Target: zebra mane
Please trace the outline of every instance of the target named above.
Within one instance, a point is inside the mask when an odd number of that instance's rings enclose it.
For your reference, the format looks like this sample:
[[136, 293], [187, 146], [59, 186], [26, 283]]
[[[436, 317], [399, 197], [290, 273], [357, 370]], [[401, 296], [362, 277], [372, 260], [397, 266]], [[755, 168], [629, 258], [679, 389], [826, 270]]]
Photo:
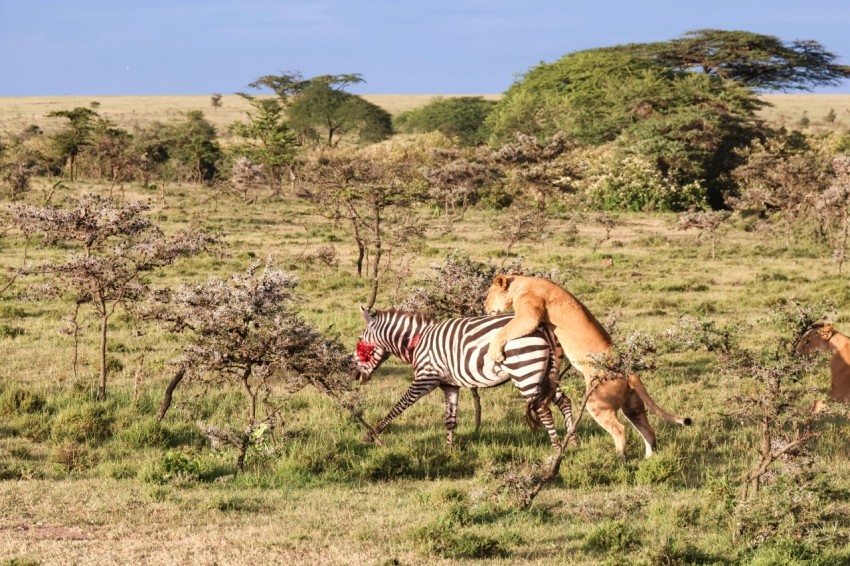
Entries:
[[424, 324], [431, 324], [437, 321], [435, 318], [419, 312], [414, 312], [402, 309], [398, 309], [393, 307], [385, 310], [376, 310], [374, 314], [376, 317], [384, 315], [390, 316], [399, 315], [413, 317], [415, 320]]

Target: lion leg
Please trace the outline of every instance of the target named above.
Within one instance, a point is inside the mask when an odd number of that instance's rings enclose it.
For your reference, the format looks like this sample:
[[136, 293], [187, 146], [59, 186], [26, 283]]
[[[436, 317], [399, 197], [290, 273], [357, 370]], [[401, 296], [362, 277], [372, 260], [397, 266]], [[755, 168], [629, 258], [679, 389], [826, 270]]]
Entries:
[[639, 397], [634, 391], [630, 391], [622, 408], [624, 414], [643, 438], [645, 445], [645, 458], [649, 458], [655, 453], [656, 447], [656, 437], [653, 429], [649, 421], [645, 405]]
[[625, 450], [626, 443], [625, 428], [619, 421], [617, 417], [617, 411], [610, 408], [588, 402], [587, 409], [589, 413], [600, 426], [604, 429], [612, 436], [617, 454], [624, 458]]
[[494, 362], [502, 362], [504, 359], [504, 347], [507, 342], [514, 339], [529, 335], [536, 329], [540, 322], [540, 318], [520, 317], [516, 316], [496, 333], [492, 339], [487, 354]]

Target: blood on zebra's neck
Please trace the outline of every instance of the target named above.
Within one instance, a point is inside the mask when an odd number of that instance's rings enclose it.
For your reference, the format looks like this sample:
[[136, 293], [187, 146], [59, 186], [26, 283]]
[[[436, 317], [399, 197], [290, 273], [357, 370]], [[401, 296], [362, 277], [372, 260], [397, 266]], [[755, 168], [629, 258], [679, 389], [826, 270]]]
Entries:
[[407, 362], [412, 363], [413, 359], [414, 351], [419, 342], [421, 337], [421, 333], [417, 333], [411, 337], [404, 351], [404, 358]]

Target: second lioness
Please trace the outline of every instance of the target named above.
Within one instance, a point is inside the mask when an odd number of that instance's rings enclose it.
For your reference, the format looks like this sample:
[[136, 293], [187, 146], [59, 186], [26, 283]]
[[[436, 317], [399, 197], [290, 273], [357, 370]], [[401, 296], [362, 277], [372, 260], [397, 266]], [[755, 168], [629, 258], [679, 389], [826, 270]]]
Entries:
[[[491, 341], [488, 356], [495, 361], [502, 360], [504, 345], [509, 341], [530, 333], [542, 322], [553, 330], [566, 356], [575, 368], [583, 374], [589, 391], [598, 372], [591, 359], [592, 355], [607, 354], [612, 351], [611, 337], [586, 307], [568, 291], [544, 278], [513, 275], [497, 275], [483, 304], [490, 315], [514, 309], [514, 318], [497, 333]], [[616, 416], [620, 409], [644, 439], [647, 458], [655, 452], [656, 438], [646, 413], [646, 406], [661, 417], [676, 424], [689, 425], [692, 420], [668, 414], [651, 399], [638, 375], [630, 374], [624, 378], [605, 381], [596, 386], [587, 403], [588, 412], [613, 438], [617, 452], [622, 455], [625, 449], [625, 429]]]

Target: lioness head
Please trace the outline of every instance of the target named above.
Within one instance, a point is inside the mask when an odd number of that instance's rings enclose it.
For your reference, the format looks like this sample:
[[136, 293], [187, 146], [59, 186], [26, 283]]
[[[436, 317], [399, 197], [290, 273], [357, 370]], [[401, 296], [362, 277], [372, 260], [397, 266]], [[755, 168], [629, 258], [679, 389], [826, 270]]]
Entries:
[[488, 294], [484, 302], [485, 311], [489, 314], [496, 314], [508, 311], [513, 308], [513, 289], [511, 289], [511, 284], [514, 280], [513, 275], [497, 275], [488, 291]]
[[828, 323], [815, 323], [799, 340], [795, 348], [798, 353], [807, 354], [816, 351], [828, 351], [827, 343], [831, 339], [835, 332], [834, 327]]

